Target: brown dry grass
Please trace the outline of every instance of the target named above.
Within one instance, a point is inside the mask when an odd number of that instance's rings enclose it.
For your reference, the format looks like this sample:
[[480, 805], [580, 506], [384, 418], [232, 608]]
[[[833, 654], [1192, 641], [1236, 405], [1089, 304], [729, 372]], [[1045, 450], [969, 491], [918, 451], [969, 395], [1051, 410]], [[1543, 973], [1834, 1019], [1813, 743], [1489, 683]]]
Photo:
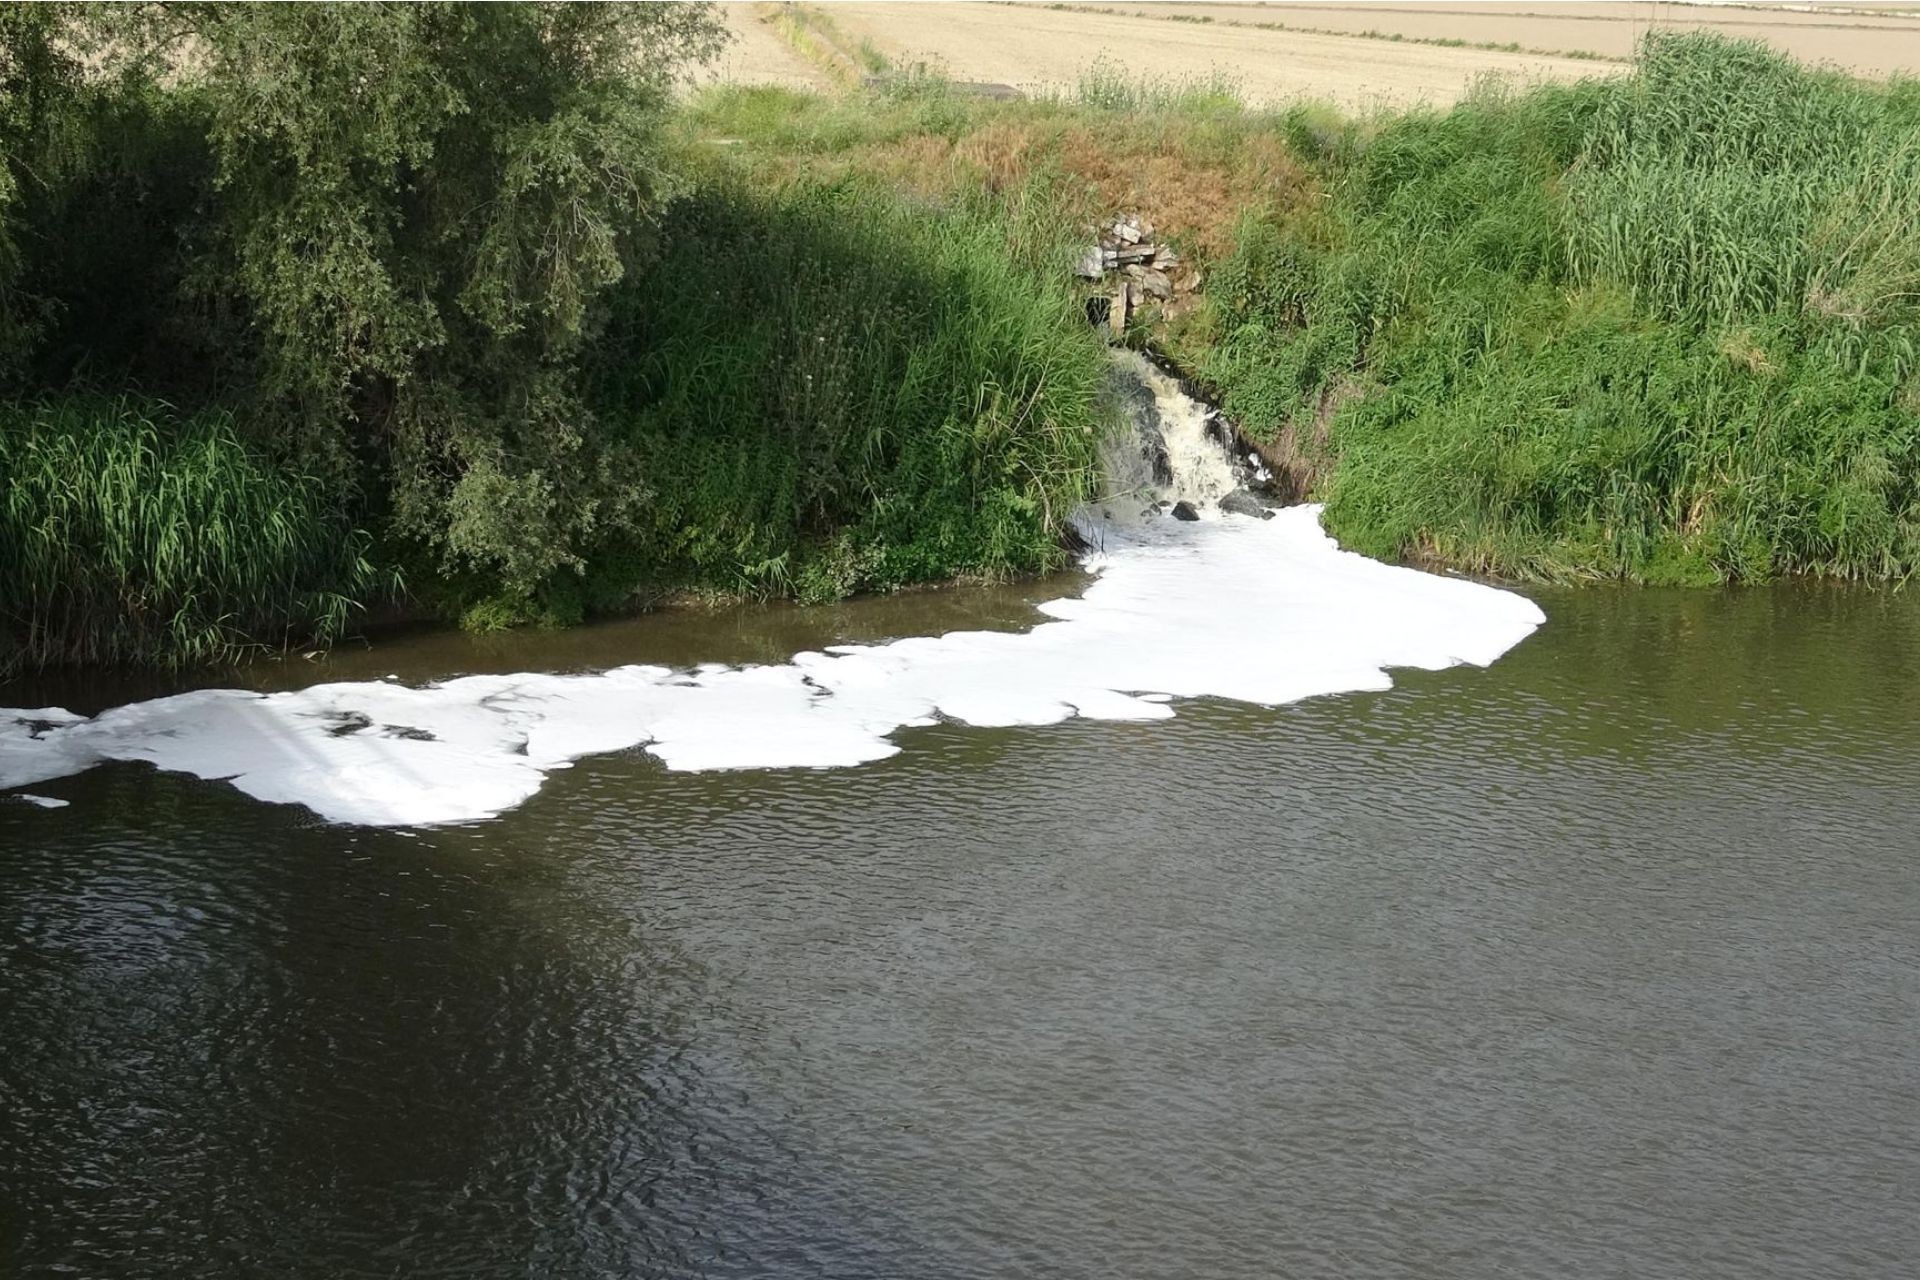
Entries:
[[1105, 136], [1082, 124], [1048, 120], [993, 119], [956, 140], [928, 132], [862, 145], [837, 156], [811, 158], [805, 167], [815, 177], [826, 171], [864, 173], [925, 199], [967, 190], [1011, 191], [1042, 173], [1055, 173], [1073, 214], [1088, 222], [1123, 213], [1137, 213], [1152, 223], [1156, 231], [1202, 261], [1230, 250], [1235, 222], [1249, 209], [1290, 209], [1318, 192], [1317, 182], [1273, 133], [1251, 133], [1229, 148], [1189, 146], [1177, 133]]

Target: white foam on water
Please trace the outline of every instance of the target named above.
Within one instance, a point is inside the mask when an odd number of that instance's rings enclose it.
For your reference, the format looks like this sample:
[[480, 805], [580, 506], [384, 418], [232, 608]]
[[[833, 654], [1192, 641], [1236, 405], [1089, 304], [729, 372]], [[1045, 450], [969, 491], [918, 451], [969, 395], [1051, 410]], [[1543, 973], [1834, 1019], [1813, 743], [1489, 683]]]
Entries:
[[1340, 549], [1321, 531], [1317, 506], [1297, 506], [1264, 521], [1238, 515], [1088, 529], [1102, 546], [1086, 560], [1096, 578], [1083, 595], [1040, 605], [1047, 619], [1024, 633], [962, 632], [799, 654], [786, 664], [739, 668], [626, 666], [598, 674], [472, 675], [416, 688], [381, 679], [269, 694], [210, 689], [128, 705], [86, 719], [57, 708], [0, 710], [0, 788], [20, 788], [117, 759], [225, 782], [262, 801], [302, 804], [329, 821], [376, 825], [428, 825], [489, 819], [532, 797], [550, 772], [584, 756], [642, 747], [671, 770], [852, 766], [895, 754], [894, 732], [944, 719], [979, 726], [1046, 725], [1072, 718], [1151, 721], [1173, 717], [1172, 699], [1210, 696], [1272, 706], [1322, 694], [1391, 688], [1387, 669], [1488, 665], [1545, 621], [1535, 604], [1507, 591], [1379, 563]]

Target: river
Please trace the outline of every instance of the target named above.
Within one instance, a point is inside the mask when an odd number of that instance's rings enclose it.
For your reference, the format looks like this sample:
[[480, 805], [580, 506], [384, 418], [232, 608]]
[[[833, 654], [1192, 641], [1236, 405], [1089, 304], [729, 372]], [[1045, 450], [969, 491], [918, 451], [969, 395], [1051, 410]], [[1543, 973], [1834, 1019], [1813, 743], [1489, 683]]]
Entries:
[[[497, 820], [447, 828], [354, 828], [141, 764], [112, 763], [56, 784], [67, 809], [0, 803], [0, 1263], [9, 1275], [696, 1276], [1901, 1276], [1920, 1248], [1920, 601], [1908, 595], [1789, 587], [1728, 593], [1535, 592], [1551, 623], [1490, 669], [1399, 673], [1395, 688], [1266, 708], [1200, 700], [1169, 721], [908, 729], [898, 755], [856, 769], [673, 773], [637, 752], [588, 757]], [[336, 659], [342, 674], [524, 668], [540, 655], [764, 658], [823, 641], [1019, 623], [1061, 584], [909, 595], [821, 611], [749, 608], [490, 642], [430, 636]]]

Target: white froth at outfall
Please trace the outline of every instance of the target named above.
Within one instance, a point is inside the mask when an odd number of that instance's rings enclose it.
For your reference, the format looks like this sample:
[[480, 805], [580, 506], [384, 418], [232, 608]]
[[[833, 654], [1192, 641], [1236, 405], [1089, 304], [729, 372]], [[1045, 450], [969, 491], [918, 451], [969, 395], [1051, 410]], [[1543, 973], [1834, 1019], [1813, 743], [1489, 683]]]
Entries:
[[680, 669], [632, 665], [594, 674], [473, 675], [417, 687], [382, 681], [326, 684], [291, 692], [200, 691], [131, 704], [84, 719], [57, 708], [0, 710], [0, 788], [24, 788], [111, 761], [145, 761], [160, 769], [225, 781], [258, 800], [304, 805], [329, 821], [375, 825], [438, 825], [490, 818], [531, 798], [549, 773], [587, 755], [641, 748], [672, 770], [853, 766], [897, 753], [896, 731], [942, 719], [977, 726], [1045, 725], [1073, 718], [1156, 721], [1176, 714], [1167, 698], [1215, 697], [1271, 706], [1315, 696], [1392, 687], [1388, 669], [1488, 665], [1545, 621], [1533, 602], [1505, 590], [1388, 565], [1340, 549], [1320, 528], [1318, 507], [1298, 505], [1267, 520], [1236, 516], [1098, 530], [1103, 545], [1086, 559], [1095, 579], [1083, 595], [1040, 605], [1046, 619], [1025, 632], [964, 632], [802, 653], [782, 665]]

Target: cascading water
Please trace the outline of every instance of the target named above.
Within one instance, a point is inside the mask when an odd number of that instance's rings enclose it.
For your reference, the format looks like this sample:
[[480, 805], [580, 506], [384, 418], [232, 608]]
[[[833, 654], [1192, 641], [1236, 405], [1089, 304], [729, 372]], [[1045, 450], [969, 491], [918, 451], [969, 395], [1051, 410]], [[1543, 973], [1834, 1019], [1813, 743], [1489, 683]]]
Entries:
[[[634, 665], [598, 673], [465, 676], [414, 688], [394, 681], [338, 683], [272, 694], [210, 689], [119, 707], [88, 719], [57, 708], [0, 710], [0, 790], [36, 785], [118, 759], [227, 782], [259, 800], [303, 804], [328, 820], [375, 825], [424, 825], [491, 818], [533, 796], [549, 773], [583, 756], [640, 747], [673, 770], [850, 766], [897, 753], [896, 731], [944, 719], [979, 726], [1043, 725], [1071, 718], [1150, 721], [1173, 716], [1173, 699], [1212, 696], [1272, 706], [1316, 695], [1391, 687], [1385, 668], [1489, 664], [1545, 620], [1528, 599], [1489, 587], [1382, 564], [1341, 550], [1320, 530], [1317, 506], [1235, 513], [1236, 463], [1209, 430], [1210, 412], [1139, 355], [1117, 352], [1116, 367], [1133, 434], [1108, 443], [1107, 495], [1076, 517], [1096, 579], [1082, 595], [1041, 604], [1043, 619], [1026, 632], [964, 632], [802, 653], [782, 665], [680, 669]], [[58, 797], [20, 796], [36, 804], [60, 804]]]
[[1184, 501], [1197, 510], [1211, 509], [1242, 483], [1233, 458], [1217, 436], [1216, 413], [1181, 390], [1179, 383], [1137, 352], [1118, 349], [1114, 353], [1114, 394], [1131, 431], [1111, 437], [1102, 452], [1105, 487], [1099, 506], [1104, 519], [1118, 519], [1129, 513], [1149, 514], [1161, 503], [1170, 506]]

